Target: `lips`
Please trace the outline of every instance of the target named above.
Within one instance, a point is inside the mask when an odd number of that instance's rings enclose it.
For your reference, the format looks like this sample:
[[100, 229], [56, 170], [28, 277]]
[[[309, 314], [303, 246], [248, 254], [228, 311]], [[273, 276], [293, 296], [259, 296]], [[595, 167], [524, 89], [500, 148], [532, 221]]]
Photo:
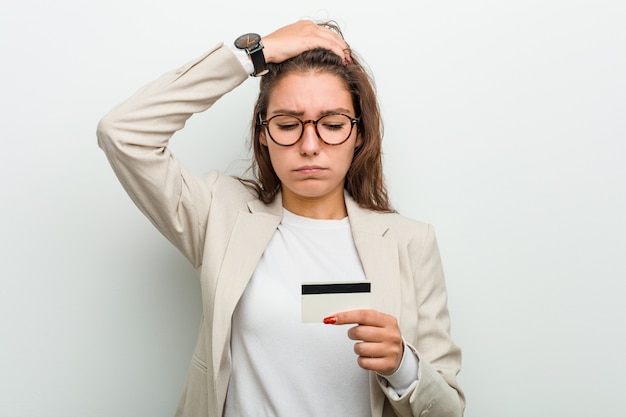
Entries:
[[306, 175], [313, 175], [318, 174], [324, 171], [326, 169], [325, 168], [315, 165], [305, 165], [307, 166], [302, 166], [294, 170], [295, 172], [300, 173]]

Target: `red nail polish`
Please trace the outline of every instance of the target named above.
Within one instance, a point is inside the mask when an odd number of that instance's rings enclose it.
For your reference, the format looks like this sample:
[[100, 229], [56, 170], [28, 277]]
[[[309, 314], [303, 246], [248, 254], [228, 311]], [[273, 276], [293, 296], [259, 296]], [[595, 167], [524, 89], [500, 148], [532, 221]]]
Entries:
[[324, 318], [323, 321], [324, 324], [335, 324], [337, 322], [337, 318], [334, 316], [331, 316]]

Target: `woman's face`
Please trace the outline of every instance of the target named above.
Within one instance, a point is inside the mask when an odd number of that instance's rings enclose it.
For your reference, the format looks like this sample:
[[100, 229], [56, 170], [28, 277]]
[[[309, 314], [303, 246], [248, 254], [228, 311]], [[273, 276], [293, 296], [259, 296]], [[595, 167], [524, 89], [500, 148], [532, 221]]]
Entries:
[[[344, 179], [352, 161], [355, 149], [362, 142], [355, 126], [346, 142], [333, 146], [323, 142], [318, 138], [313, 123], [307, 123], [304, 128], [301, 139], [292, 146], [280, 146], [273, 142], [265, 128], [261, 131], [260, 140], [263, 145], [268, 147], [271, 163], [282, 185], [283, 197], [283, 205], [291, 212], [290, 205], [308, 202], [318, 202], [332, 205], [339, 204], [343, 207], [343, 193]], [[295, 116], [301, 120], [317, 120], [321, 117], [330, 113], [341, 113], [356, 118], [351, 96], [342, 79], [333, 74], [309, 72], [288, 74], [274, 87], [269, 98], [266, 120], [278, 114], [286, 114]]]

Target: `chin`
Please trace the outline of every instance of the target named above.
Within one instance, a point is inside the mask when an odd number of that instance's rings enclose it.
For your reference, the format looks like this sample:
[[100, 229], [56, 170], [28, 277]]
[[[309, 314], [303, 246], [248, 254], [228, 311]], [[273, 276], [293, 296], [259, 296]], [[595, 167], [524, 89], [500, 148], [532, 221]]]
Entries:
[[[309, 186], [303, 186], [303, 183], [298, 186], [289, 188], [292, 194], [301, 198], [310, 199], [320, 199], [331, 195], [336, 192], [336, 188], [329, 189], [328, 187], [315, 186], [316, 184], [309, 184]], [[318, 185], [322, 184], [317, 184]]]

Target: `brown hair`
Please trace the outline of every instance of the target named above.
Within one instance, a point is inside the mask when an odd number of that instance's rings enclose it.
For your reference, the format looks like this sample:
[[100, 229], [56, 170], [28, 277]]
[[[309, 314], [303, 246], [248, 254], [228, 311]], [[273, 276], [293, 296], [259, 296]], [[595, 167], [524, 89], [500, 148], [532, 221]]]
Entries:
[[[344, 81], [351, 95], [356, 114], [360, 119], [357, 125], [358, 131], [362, 138], [362, 144], [355, 150], [352, 162], [345, 179], [344, 188], [361, 207], [377, 211], [386, 212], [394, 211], [390, 205], [383, 176], [382, 161], [382, 148], [383, 126], [375, 90], [373, 79], [352, 51], [352, 62], [345, 67], [343, 59], [327, 49], [313, 49], [278, 64], [268, 63], [269, 72], [260, 79], [260, 90], [254, 110], [251, 135], [254, 158], [249, 169], [254, 179], [239, 179], [256, 192], [260, 200], [267, 204], [272, 202], [281, 188], [281, 183], [272, 166], [268, 150], [259, 140], [260, 135], [265, 126], [259, 125], [259, 116], [265, 119], [270, 96], [276, 84], [287, 75], [294, 72], [322, 72], [336, 75]], [[340, 34], [339, 28], [334, 23], [321, 24]]]

